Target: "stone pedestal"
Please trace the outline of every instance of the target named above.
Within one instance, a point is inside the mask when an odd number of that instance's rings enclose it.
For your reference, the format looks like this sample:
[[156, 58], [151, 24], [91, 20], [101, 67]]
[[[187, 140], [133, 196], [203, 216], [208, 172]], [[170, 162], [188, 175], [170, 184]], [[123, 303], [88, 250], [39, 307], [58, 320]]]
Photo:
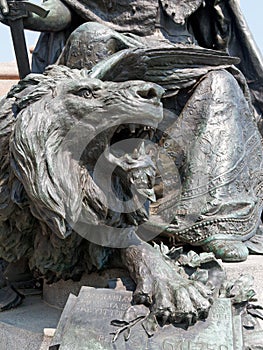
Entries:
[[65, 305], [70, 294], [77, 296], [79, 293], [82, 286], [88, 286], [98, 288], [108, 288], [108, 284], [109, 280], [128, 276], [127, 271], [120, 269], [109, 269], [99, 273], [84, 274], [79, 282], [74, 282], [71, 280], [65, 281], [61, 280], [58, 282], [51, 285], [44, 283], [43, 288], [43, 300], [50, 305], [58, 308], [63, 309]]
[[[46, 301], [44, 301], [38, 296], [34, 296], [26, 297], [21, 306], [13, 310], [0, 313], [0, 349], [7, 350], [48, 350], [49, 346], [52, 341], [52, 337], [44, 337], [44, 329], [50, 328], [51, 329], [56, 328], [66, 300], [71, 291], [77, 296], [82, 285], [104, 288], [107, 286], [109, 279], [127, 276], [124, 270], [111, 269], [100, 274], [92, 274], [84, 277], [81, 283], [76, 284], [71, 281], [61, 281], [50, 286], [44, 285], [44, 296]], [[254, 276], [255, 280], [255, 288], [260, 304], [263, 305], [263, 256], [250, 256], [246, 262], [240, 263], [224, 264], [227, 274], [229, 278], [236, 278], [241, 274], [250, 274]], [[57, 307], [52, 306], [49, 304], [57, 305]], [[133, 350], [138, 350], [134, 347]]]

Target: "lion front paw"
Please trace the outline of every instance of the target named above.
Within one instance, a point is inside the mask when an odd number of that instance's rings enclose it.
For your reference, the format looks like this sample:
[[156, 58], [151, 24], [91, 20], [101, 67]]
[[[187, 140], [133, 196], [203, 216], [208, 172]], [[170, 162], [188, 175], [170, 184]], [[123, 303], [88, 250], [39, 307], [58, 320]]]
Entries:
[[188, 280], [189, 279], [182, 279], [182, 277], [175, 273], [175, 278], [167, 280], [166, 276], [161, 277], [152, 275], [151, 286], [147, 292], [143, 289], [144, 282], [138, 284], [137, 288], [134, 294], [134, 302], [139, 304], [142, 303], [150, 306], [150, 310], [157, 318], [161, 324], [170, 323], [185, 323], [188, 325], [194, 324], [199, 319], [205, 319], [208, 315], [212, 300], [212, 291], [207, 287], [201, 283]]
[[182, 276], [156, 251], [147, 244], [141, 246], [129, 248], [129, 255], [128, 253], [129, 262], [130, 271], [133, 272], [133, 277], [137, 284], [136, 290], [134, 293], [134, 302], [138, 304], [144, 304], [149, 306], [151, 313], [156, 316], [160, 324], [171, 323], [184, 323], [188, 325], [194, 324], [199, 319], [203, 319], [207, 317], [212, 301], [212, 297], [213, 291], [202, 283], [194, 281]]

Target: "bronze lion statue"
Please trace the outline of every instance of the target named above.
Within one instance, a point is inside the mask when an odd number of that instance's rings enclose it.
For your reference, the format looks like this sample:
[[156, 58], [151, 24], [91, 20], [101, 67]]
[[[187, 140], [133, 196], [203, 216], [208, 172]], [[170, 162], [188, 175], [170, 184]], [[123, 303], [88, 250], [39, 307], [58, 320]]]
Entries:
[[[130, 81], [121, 83], [107, 82], [89, 78], [85, 70], [73, 70], [58, 65], [48, 69], [44, 75], [31, 74], [14, 87], [1, 102], [0, 140], [1, 146], [1, 160], [0, 257], [8, 262], [15, 262], [24, 257], [35, 276], [41, 276], [51, 283], [61, 279], [79, 279], [83, 273], [95, 267], [100, 268], [117, 256], [122, 265], [128, 269], [137, 286], [134, 296], [135, 302], [149, 305], [153, 315], [165, 321], [194, 323], [198, 318], [206, 317], [210, 307], [211, 289], [200, 282], [192, 281], [178, 273], [157, 250], [136, 235], [136, 229], [149, 218], [148, 201], [153, 195], [153, 178], [155, 174], [155, 165], [141, 140], [151, 137], [162, 117], [161, 97], [164, 91], [159, 85], [137, 81]], [[106, 174], [109, 170], [113, 189], [108, 188], [96, 175], [98, 162]], [[130, 134], [136, 136], [134, 145], [124, 145], [122, 151], [108, 147], [126, 139]], [[119, 199], [112, 205], [112, 193]], [[138, 206], [131, 205], [138, 200]], [[131, 193], [132, 184], [136, 189]]]

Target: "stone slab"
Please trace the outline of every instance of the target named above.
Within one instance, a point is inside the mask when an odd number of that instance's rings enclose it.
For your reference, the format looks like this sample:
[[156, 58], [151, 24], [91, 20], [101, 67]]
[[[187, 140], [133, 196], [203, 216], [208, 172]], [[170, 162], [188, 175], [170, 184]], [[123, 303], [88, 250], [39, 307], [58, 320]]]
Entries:
[[61, 317], [57, 326], [57, 329], [50, 345], [49, 350], [57, 350], [61, 344], [63, 335], [65, 332], [68, 322], [71, 317], [72, 312], [77, 300], [76, 296], [72, 294], [70, 294], [67, 302], [65, 306], [61, 315]]
[[[143, 329], [142, 324], [138, 323], [132, 328], [130, 339], [126, 342], [122, 334], [119, 337], [116, 342], [112, 342], [113, 337], [112, 333], [116, 332], [116, 326], [111, 325], [111, 321], [117, 319], [122, 319], [124, 313], [131, 304], [132, 296], [132, 292], [104, 289], [98, 289], [87, 287], [82, 287], [78, 298], [70, 301], [70, 306], [66, 314], [62, 315], [61, 322], [63, 326], [63, 331], [58, 327], [59, 336], [56, 340], [56, 347], [51, 347], [49, 350], [147, 350], [242, 350], [243, 346], [242, 339], [242, 332], [240, 316], [233, 316], [230, 299], [217, 299], [212, 307], [208, 318], [204, 321], [199, 321], [195, 326], [185, 329], [168, 325], [158, 329], [158, 331], [153, 337], [149, 338]], [[68, 318], [63, 323], [63, 316]], [[238, 339], [237, 343], [234, 339]]]

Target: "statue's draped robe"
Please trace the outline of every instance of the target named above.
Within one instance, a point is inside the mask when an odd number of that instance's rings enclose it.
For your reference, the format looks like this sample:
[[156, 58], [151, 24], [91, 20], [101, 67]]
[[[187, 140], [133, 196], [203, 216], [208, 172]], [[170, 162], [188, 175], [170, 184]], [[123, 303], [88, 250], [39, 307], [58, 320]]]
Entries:
[[256, 234], [262, 210], [262, 175], [263, 165], [262, 140], [253, 116], [251, 106], [244, 96], [243, 86], [225, 69], [207, 72], [193, 90], [181, 111], [178, 118], [166, 131], [168, 136], [163, 139], [164, 154], [170, 154], [176, 161], [181, 177], [182, 190], [181, 196], [175, 197], [171, 188], [167, 198], [154, 205], [153, 212], [162, 217], [163, 222], [170, 222], [173, 216], [174, 232], [178, 239], [196, 245], [215, 239], [236, 240], [246, 241]]

